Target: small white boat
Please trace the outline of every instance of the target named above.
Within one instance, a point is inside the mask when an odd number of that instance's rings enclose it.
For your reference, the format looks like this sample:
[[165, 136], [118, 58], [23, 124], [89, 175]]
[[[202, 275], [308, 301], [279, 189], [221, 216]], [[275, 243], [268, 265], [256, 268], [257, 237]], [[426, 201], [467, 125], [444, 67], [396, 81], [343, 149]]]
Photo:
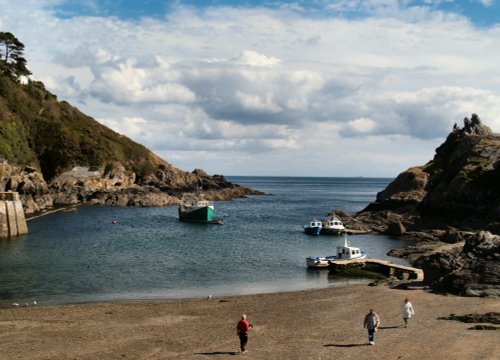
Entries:
[[328, 268], [329, 264], [336, 261], [344, 260], [348, 260], [361, 259], [366, 258], [367, 255], [358, 248], [356, 247], [350, 246], [350, 243], [347, 239], [347, 235], [344, 235], [344, 242], [343, 246], [337, 246], [337, 253], [336, 255], [320, 257], [321, 256], [311, 256], [306, 258], [306, 262], [308, 267], [315, 268]]
[[334, 235], [339, 235], [345, 232], [345, 228], [341, 220], [335, 216], [332, 217], [329, 217], [321, 219], [321, 234]]

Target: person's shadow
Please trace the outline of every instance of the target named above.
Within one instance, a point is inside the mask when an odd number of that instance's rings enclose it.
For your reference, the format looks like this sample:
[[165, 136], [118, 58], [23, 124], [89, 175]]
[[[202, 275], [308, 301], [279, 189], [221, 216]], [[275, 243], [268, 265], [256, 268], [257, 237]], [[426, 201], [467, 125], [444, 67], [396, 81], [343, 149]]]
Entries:
[[193, 354], [195, 355], [204, 355], [208, 356], [217, 355], [236, 355], [240, 354], [238, 352], [230, 351], [217, 351], [213, 352], [197, 353]]
[[371, 344], [367, 343], [363, 343], [359, 344], [327, 344], [323, 345], [326, 347], [355, 347], [368, 346]]
[[404, 328], [404, 326], [402, 325], [398, 326], [400, 325], [396, 326], [392, 326], [380, 327], [377, 328], [380, 330], [395, 329]]

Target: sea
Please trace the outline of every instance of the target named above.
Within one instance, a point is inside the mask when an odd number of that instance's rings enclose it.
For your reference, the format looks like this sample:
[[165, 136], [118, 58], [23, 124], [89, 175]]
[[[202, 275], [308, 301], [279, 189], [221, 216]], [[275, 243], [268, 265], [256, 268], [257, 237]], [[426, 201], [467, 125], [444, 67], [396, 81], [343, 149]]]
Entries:
[[[303, 226], [312, 220], [326, 216], [332, 209], [341, 209], [348, 212], [360, 211], [376, 198], [376, 194], [387, 186], [392, 179], [384, 178], [273, 177], [229, 176], [226, 180], [261, 191], [266, 195], [253, 196], [215, 203], [216, 217], [224, 221], [223, 225], [188, 223], [178, 221], [177, 206], [139, 208], [133, 207], [82, 206], [69, 211], [62, 211], [28, 220], [28, 235], [0, 241], [0, 306], [25, 305], [48, 305], [93, 302], [199, 298], [300, 290], [347, 285], [370, 280], [337, 277], [329, 274], [328, 270], [312, 270], [307, 268], [305, 258], [314, 255], [322, 256], [335, 254], [335, 247], [343, 242], [343, 236], [312, 236], [304, 233]], [[408, 245], [404, 240], [381, 235], [349, 235], [350, 242], [373, 257], [404, 264], [404, 260], [388, 257], [387, 252], [391, 249]]]

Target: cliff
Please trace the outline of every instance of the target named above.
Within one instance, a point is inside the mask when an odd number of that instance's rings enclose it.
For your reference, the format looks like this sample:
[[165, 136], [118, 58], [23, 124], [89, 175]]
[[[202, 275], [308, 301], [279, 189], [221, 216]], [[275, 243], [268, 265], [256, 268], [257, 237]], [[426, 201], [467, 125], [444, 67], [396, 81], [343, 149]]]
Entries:
[[144, 147], [102, 125], [66, 102], [59, 102], [56, 96], [47, 91], [42, 83], [30, 81], [26, 84], [21, 84], [0, 73], [0, 191], [15, 191], [19, 193], [27, 214], [72, 204], [104, 204], [122, 206], [145, 206], [178, 204], [180, 193], [194, 190], [201, 186], [208, 196], [216, 200], [229, 199], [259, 192], [230, 183], [221, 175], [210, 176], [200, 169], [188, 172], [176, 168]]
[[377, 199], [351, 219], [353, 224], [375, 231], [416, 240], [415, 246], [391, 251], [390, 255], [402, 257], [424, 270], [424, 283], [436, 291], [469, 296], [500, 296], [500, 221], [500, 135], [494, 133], [474, 114], [471, 119], [465, 118], [463, 128], [455, 126], [443, 144], [437, 148], [434, 158], [424, 166], [413, 167], [402, 173], [382, 191], [377, 195]]
[[471, 119], [465, 118], [463, 129], [456, 126], [441, 146], [437, 148], [434, 158], [424, 166], [413, 167], [402, 173], [384, 190], [379, 193], [375, 202], [370, 204], [356, 216], [371, 221], [378, 231], [387, 231], [391, 222], [400, 222], [406, 230], [431, 228], [430, 229], [453, 227], [465, 230], [489, 230], [495, 233], [500, 232], [500, 157], [500, 135], [494, 133], [480, 121], [479, 117], [474, 114]]

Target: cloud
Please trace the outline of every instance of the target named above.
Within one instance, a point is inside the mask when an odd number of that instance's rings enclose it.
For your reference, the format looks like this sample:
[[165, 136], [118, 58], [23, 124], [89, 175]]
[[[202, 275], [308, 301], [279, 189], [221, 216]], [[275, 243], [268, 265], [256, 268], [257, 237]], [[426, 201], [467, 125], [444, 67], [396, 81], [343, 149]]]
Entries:
[[267, 56], [250, 50], [243, 50], [242, 53], [233, 60], [234, 63], [242, 65], [254, 66], [267, 67], [272, 67], [280, 63], [280, 60], [276, 58]]
[[176, 81], [177, 75], [170, 68], [166, 62], [161, 61], [161, 59], [154, 59], [152, 63], [139, 63], [132, 59], [126, 59], [107, 63], [93, 69], [94, 79], [90, 85], [89, 94], [94, 97], [101, 99], [104, 103], [113, 102], [117, 104], [150, 103], [189, 103], [195, 101], [196, 95], [183, 85]]
[[489, 7], [493, 5], [494, 1], [495, 0], [476, 0], [477, 2], [486, 7]]
[[[221, 167], [218, 173], [233, 169], [230, 164], [238, 164], [237, 172], [245, 172], [245, 162], [255, 171], [281, 171], [285, 174], [301, 172], [284, 157], [305, 165], [318, 154], [345, 151], [351, 162], [344, 161], [343, 168], [355, 174], [381, 172], [366, 157], [378, 151], [380, 161], [409, 167], [420, 155], [424, 162], [430, 158], [437, 142], [445, 138], [454, 123], [476, 112], [494, 131], [500, 131], [500, 69], [496, 61], [500, 56], [500, 26], [477, 28], [464, 16], [434, 10], [435, 2], [427, 6], [407, 6], [405, 1], [329, 1], [336, 16], [311, 17], [305, 4], [272, 8], [209, 7], [202, 10], [175, 4], [165, 16], [127, 20], [111, 17], [57, 17], [49, 8], [56, 2], [28, 1], [6, 6], [0, 17], [0, 24], [25, 42], [28, 64], [36, 79], [41, 79], [50, 90], [108, 126], [147, 146], [167, 159], [179, 159], [181, 168], [189, 165], [188, 156], [211, 160], [196, 167]], [[333, 174], [318, 162], [316, 175]], [[371, 15], [352, 17], [344, 15], [353, 11]], [[392, 164], [386, 170], [392, 174]]]
[[348, 122], [346, 128], [348, 128], [352, 133], [353, 134], [366, 134], [373, 133], [375, 129], [376, 131], [377, 126], [376, 122], [368, 118], [363, 118], [363, 117]]

